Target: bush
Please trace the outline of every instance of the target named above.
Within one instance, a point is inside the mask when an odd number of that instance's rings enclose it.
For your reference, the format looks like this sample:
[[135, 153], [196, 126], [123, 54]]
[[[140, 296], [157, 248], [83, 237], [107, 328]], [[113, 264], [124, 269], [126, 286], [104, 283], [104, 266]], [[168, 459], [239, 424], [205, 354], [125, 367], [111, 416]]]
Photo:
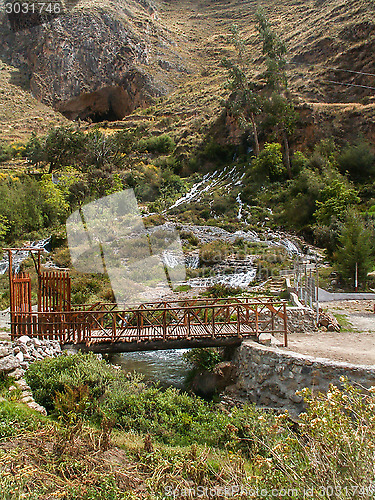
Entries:
[[267, 179], [273, 182], [279, 180], [285, 179], [287, 173], [283, 161], [282, 148], [280, 143], [266, 143], [263, 150], [260, 153], [258, 157], [253, 160], [252, 167], [256, 177], [260, 179]]
[[226, 258], [229, 252], [227, 243], [218, 240], [211, 242], [205, 244], [200, 248], [199, 255], [200, 262], [208, 265], [212, 265], [216, 263], [220, 262]]
[[[33, 363], [27, 372], [26, 377], [36, 400], [65, 421], [71, 423], [82, 417], [96, 420], [104, 416], [110, 419], [114, 418], [117, 426], [124, 430], [148, 434], [152, 434], [159, 441], [172, 445], [189, 445], [195, 443], [218, 447], [236, 447], [239, 441], [239, 435], [246, 435], [246, 429], [254, 429], [254, 416], [261, 412], [249, 406], [235, 413], [235, 418], [221, 412], [217, 412], [214, 405], [206, 402], [197, 396], [187, 394], [173, 388], [163, 390], [156, 386], [147, 386], [140, 376], [127, 374], [115, 369], [91, 353], [49, 358]], [[203, 355], [211, 363], [220, 358], [206, 351]]]
[[244, 291], [239, 287], [232, 287], [221, 283], [217, 283], [207, 288], [207, 291], [202, 294], [209, 297], [220, 298], [224, 298], [226, 297], [239, 295]]
[[159, 136], [155, 136], [145, 139], [141, 139], [138, 144], [138, 149], [142, 152], [147, 151], [151, 153], [155, 153], [166, 154], [171, 153], [175, 147], [175, 143], [173, 139], [167, 134], [163, 134]]
[[223, 361], [223, 357], [221, 353], [217, 349], [213, 348], [196, 348], [190, 350], [183, 355], [184, 360], [196, 370], [199, 371], [212, 371], [215, 366], [219, 363]]
[[[277, 424], [268, 428], [269, 456], [259, 460], [261, 481], [258, 487], [293, 488], [298, 491], [313, 487], [314, 492], [325, 491], [322, 495], [314, 496], [314, 498], [350, 499], [367, 499], [374, 498], [369, 489], [374, 479], [374, 458], [375, 424], [373, 416], [373, 410], [375, 403], [373, 392], [367, 396], [343, 381], [343, 390], [331, 385], [327, 393], [312, 394], [307, 388], [301, 392], [308, 405], [308, 411], [300, 415], [299, 432], [295, 433], [290, 430], [290, 421], [287, 414], [277, 417]], [[333, 494], [328, 494], [330, 488]]]
[[72, 355], [62, 355], [56, 358], [47, 358], [42, 361], [34, 362], [26, 373], [26, 379], [32, 390], [35, 400], [49, 411], [53, 411], [55, 404], [55, 398], [58, 392], [63, 393], [67, 387], [77, 389], [87, 385], [89, 389], [94, 405], [96, 400], [103, 395], [111, 383], [115, 380], [118, 375], [117, 370], [114, 369], [103, 360], [98, 360], [94, 353], [79, 353]]
[[351, 178], [355, 181], [367, 180], [367, 179], [375, 174], [375, 156], [369, 144], [365, 143], [361, 143], [356, 145], [347, 147], [338, 158], [339, 169], [344, 175], [347, 171]]
[[334, 218], [340, 219], [344, 217], [346, 209], [352, 205], [358, 204], [360, 200], [355, 189], [350, 186], [345, 180], [335, 179], [321, 191], [321, 201], [316, 201], [317, 209], [314, 214], [319, 224], [329, 224], [332, 220]]

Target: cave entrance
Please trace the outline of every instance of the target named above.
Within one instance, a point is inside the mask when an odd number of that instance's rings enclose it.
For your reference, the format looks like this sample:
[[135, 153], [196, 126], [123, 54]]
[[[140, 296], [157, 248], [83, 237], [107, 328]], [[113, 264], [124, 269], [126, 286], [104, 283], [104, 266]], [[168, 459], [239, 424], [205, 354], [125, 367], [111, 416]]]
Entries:
[[120, 120], [133, 111], [134, 105], [128, 93], [123, 87], [117, 86], [108, 86], [96, 91], [88, 93], [84, 93], [67, 101], [60, 103], [57, 107], [60, 112], [67, 118], [71, 120], [89, 120], [93, 122], [112, 121]]

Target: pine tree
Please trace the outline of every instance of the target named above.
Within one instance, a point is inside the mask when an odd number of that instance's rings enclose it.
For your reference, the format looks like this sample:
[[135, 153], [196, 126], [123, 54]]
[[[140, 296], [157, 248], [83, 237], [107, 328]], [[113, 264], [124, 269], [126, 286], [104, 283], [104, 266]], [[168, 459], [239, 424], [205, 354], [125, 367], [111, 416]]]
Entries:
[[374, 248], [372, 243], [373, 237], [373, 233], [364, 223], [360, 215], [354, 209], [349, 209], [347, 213], [346, 219], [339, 237], [339, 247], [334, 256], [335, 260], [335, 267], [344, 281], [349, 284], [353, 284], [357, 268], [358, 276], [358, 280], [361, 284], [366, 281], [368, 272], [371, 271], [374, 265]]

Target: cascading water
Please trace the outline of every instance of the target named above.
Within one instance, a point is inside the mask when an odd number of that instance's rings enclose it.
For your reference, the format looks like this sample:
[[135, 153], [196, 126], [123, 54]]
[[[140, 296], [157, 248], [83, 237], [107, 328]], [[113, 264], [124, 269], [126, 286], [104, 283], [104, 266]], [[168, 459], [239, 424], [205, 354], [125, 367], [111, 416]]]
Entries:
[[[18, 273], [20, 269], [21, 263], [29, 257], [29, 251], [18, 250], [20, 251], [12, 251], [13, 271], [14, 273]], [[35, 249], [41, 249], [48, 253], [47, 247], [48, 248], [50, 243], [51, 237], [49, 237], [42, 240], [36, 241], [31, 243], [28, 247]], [[7, 272], [9, 267], [8, 262], [8, 256], [9, 255], [5, 254], [0, 262], [0, 274], [2, 275]]]

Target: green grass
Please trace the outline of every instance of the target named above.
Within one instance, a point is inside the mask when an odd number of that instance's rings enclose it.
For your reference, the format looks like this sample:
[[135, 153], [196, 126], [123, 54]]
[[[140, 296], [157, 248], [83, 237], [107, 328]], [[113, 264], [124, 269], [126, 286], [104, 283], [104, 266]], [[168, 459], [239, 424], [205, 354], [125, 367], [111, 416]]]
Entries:
[[347, 315], [338, 313], [333, 313], [334, 316], [337, 320], [341, 328], [341, 332], [352, 332], [354, 331], [352, 323], [349, 321]]

